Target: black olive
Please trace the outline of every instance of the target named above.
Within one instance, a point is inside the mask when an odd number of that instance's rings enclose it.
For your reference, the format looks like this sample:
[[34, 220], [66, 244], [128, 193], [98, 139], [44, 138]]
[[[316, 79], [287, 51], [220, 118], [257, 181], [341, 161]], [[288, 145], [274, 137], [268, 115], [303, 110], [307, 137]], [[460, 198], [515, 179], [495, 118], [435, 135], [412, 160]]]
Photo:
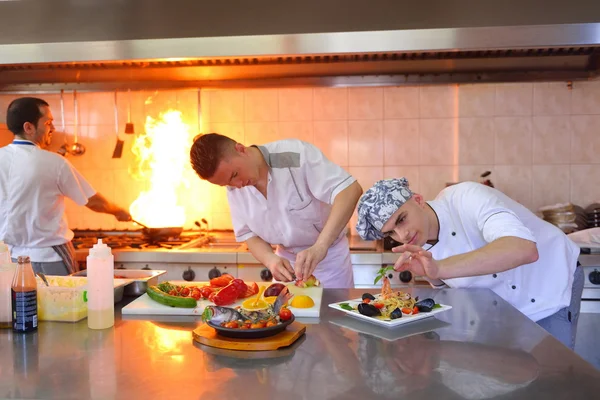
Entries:
[[428, 298], [420, 301], [415, 304], [415, 305], [420, 312], [431, 312], [435, 304], [434, 300], [430, 298]]
[[372, 294], [368, 293], [364, 293], [362, 296], [362, 300], [365, 301], [363, 300], [368, 299], [374, 302], [375, 298]]
[[360, 314], [371, 317], [380, 316], [381, 314], [380, 310], [378, 309], [374, 306], [370, 304], [364, 303], [362, 303], [358, 305], [358, 310]]
[[390, 314], [390, 318], [393, 320], [394, 319], [400, 318], [402, 317], [402, 313], [400, 309], [401, 308], [397, 308]]

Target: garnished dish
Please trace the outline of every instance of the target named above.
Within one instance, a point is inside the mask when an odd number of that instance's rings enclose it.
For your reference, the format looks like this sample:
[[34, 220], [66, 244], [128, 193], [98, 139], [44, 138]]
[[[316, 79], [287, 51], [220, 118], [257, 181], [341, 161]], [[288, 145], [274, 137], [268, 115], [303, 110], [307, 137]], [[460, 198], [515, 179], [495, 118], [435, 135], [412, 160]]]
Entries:
[[286, 287], [280, 290], [273, 303], [271, 304], [262, 297], [264, 288], [262, 286], [258, 296], [250, 298], [244, 301], [241, 306], [235, 308], [219, 306], [207, 306], [202, 315], [202, 320], [217, 331], [220, 335], [237, 338], [259, 338], [272, 336], [283, 331], [295, 319], [292, 312], [285, 306], [293, 296]]
[[349, 300], [345, 302], [333, 303], [328, 306], [345, 312], [352, 316], [383, 325], [390, 326], [394, 326], [428, 317], [451, 308], [450, 306], [438, 304], [430, 298], [419, 300], [418, 296], [413, 298], [410, 293], [392, 290], [388, 277], [384, 276], [381, 293], [374, 295], [370, 293], [364, 293], [360, 299]]

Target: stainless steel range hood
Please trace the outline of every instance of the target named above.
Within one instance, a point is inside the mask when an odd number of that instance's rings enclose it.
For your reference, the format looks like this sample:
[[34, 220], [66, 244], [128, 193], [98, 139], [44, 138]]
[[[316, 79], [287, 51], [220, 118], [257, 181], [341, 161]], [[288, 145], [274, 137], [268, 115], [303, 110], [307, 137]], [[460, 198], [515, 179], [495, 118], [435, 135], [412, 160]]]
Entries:
[[568, 3], [556, 0], [534, 1], [505, 0], [500, 2], [459, 0], [423, 1], [307, 0], [300, 2], [264, 1], [251, 2], [236, 0], [209, 3], [190, 0], [30, 0], [26, 1], [0, 1], [0, 90], [21, 90], [62, 88], [219, 87], [302, 85], [368, 85], [431, 82], [449, 82], [588, 79], [595, 76], [600, 68], [600, 2], [575, 0]]

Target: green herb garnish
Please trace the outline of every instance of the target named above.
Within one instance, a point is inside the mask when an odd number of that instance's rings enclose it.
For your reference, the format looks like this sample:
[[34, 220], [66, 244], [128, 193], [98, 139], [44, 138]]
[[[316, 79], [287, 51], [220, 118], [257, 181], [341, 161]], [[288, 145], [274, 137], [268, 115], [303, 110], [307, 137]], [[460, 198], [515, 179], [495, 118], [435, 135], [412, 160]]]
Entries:
[[393, 266], [389, 266], [387, 267], [382, 267], [377, 273], [376, 277], [374, 281], [374, 284], [377, 284], [385, 275], [386, 277], [387, 272], [395, 270]]
[[432, 308], [432, 309], [436, 309], [441, 308], [443, 307], [441, 305], [436, 303]]
[[340, 308], [341, 308], [348, 311], [354, 311], [354, 308], [349, 305], [349, 303], [341, 303], [339, 304]]

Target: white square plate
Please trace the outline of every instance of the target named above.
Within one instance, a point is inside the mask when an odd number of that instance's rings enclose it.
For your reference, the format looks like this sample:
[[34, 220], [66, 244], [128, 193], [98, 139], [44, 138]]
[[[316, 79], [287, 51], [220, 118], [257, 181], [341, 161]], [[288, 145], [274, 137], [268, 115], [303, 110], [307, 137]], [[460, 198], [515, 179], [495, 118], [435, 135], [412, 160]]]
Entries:
[[352, 308], [363, 302], [361, 298], [351, 300], [343, 301], [336, 303], [329, 304], [329, 307], [343, 312], [353, 317], [369, 322], [383, 326], [390, 327], [394, 327], [431, 317], [442, 312], [449, 311], [452, 307], [448, 305], [441, 305], [441, 308], [434, 309], [430, 312], [421, 312], [415, 315], [403, 315], [402, 317], [394, 320], [384, 320], [363, 315], [356, 311], [351, 311], [343, 309], [339, 304], [348, 303]]

